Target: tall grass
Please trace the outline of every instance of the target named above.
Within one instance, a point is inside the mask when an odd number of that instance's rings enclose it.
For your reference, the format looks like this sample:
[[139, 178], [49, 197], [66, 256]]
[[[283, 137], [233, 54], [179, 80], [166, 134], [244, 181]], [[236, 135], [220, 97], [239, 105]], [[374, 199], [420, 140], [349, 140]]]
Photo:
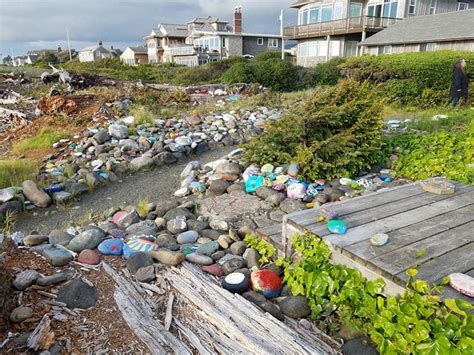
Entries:
[[142, 105], [133, 105], [130, 110], [130, 116], [131, 114], [134, 118], [134, 125], [137, 126], [144, 124], [153, 124], [153, 122], [156, 116], [150, 109]]
[[38, 163], [30, 160], [0, 160], [0, 188], [3, 188], [13, 186], [21, 186], [22, 182], [29, 179], [34, 179], [38, 173], [39, 169]]
[[70, 132], [64, 131], [55, 131], [49, 127], [44, 127], [38, 135], [28, 138], [24, 139], [17, 143], [13, 147], [13, 153], [20, 154], [30, 150], [42, 149], [50, 147], [61, 139], [67, 138], [70, 134]]

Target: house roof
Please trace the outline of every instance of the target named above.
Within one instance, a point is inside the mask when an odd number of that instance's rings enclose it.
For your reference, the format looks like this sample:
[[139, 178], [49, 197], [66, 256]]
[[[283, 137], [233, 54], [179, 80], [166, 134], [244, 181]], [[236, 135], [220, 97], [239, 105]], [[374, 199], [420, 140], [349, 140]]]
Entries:
[[166, 32], [166, 34], [170, 37], [186, 37], [188, 33], [188, 29], [186, 25], [182, 24], [170, 24], [165, 23], [161, 24], [161, 26]]
[[145, 47], [127, 47], [135, 53], [140, 54], [147, 54], [147, 48]]
[[288, 7], [293, 8], [299, 8], [303, 6], [308, 4], [318, 2], [314, 0], [297, 0]]
[[372, 46], [411, 43], [418, 43], [437, 42], [461, 40], [474, 39], [474, 9], [469, 10], [459, 11], [432, 15], [411, 17], [398, 22], [375, 34], [363, 41], [358, 45], [365, 46]]

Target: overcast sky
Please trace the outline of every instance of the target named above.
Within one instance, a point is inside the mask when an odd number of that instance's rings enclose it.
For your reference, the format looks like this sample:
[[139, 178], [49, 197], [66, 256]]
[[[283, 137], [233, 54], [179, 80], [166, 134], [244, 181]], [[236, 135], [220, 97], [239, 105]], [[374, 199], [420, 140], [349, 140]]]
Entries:
[[66, 28], [68, 28], [72, 47], [79, 49], [102, 40], [105, 46], [113, 45], [120, 48], [130, 45], [138, 45], [143, 43], [143, 37], [161, 22], [168, 23], [183, 23], [197, 16], [216, 16], [231, 22], [233, 9], [237, 5], [243, 5], [243, 28], [247, 32], [279, 34], [279, 13], [282, 8], [285, 12], [285, 24], [294, 24], [297, 12], [287, 6], [295, 0], [0, 0], [0, 52], [4, 56], [12, 52], [16, 55], [25, 53], [29, 49], [54, 48], [59, 44], [66, 48]]

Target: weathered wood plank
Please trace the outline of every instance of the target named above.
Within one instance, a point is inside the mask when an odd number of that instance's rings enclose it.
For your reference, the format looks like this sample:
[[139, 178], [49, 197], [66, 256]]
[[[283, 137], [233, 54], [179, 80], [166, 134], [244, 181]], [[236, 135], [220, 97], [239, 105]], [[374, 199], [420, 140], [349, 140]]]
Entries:
[[468, 222], [474, 220], [473, 207], [469, 206], [456, 210], [425, 220], [416, 224], [401, 228], [390, 232], [390, 239], [388, 243], [382, 247], [371, 245], [368, 239], [345, 247], [345, 251], [362, 260], [371, 260], [382, 255], [392, 252], [402, 247], [430, 237], [434, 235], [445, 231]]
[[369, 238], [377, 233], [387, 233], [405, 226], [412, 225], [444, 213], [470, 205], [474, 204], [474, 191], [470, 191], [463, 194], [459, 195], [424, 206], [392, 216], [371, 222], [354, 228], [350, 228], [346, 234], [342, 235], [331, 234], [323, 238], [327, 243], [342, 248], [356, 243]]
[[257, 232], [264, 235], [268, 236], [272, 235], [281, 234], [282, 228], [282, 227], [281, 223], [274, 223], [276, 224], [272, 225], [262, 228], [259, 228]]
[[[474, 242], [462, 246], [464, 247], [453, 250], [434, 259], [432, 259], [420, 265], [416, 277], [418, 279], [428, 280], [432, 282], [440, 281], [442, 278], [452, 273], [457, 272], [463, 273], [471, 270], [474, 266]], [[403, 271], [395, 276], [402, 280], [405, 281], [409, 278]]]
[[208, 323], [219, 330], [219, 339], [227, 338], [237, 343], [246, 350], [245, 354], [335, 354], [336, 350], [329, 346], [322, 340], [312, 337], [306, 337], [270, 315], [263, 312], [254, 305], [239, 295], [235, 295], [225, 290], [214, 282], [195, 266], [186, 262], [179, 268], [170, 268], [165, 272], [165, 277], [175, 291], [176, 298], [185, 298], [195, 309], [200, 311], [201, 323], [204, 327]]
[[160, 322], [155, 319], [155, 313], [153, 310], [153, 302], [140, 295], [140, 294], [131, 282], [122, 277], [106, 263], [102, 262], [103, 267], [105, 272], [111, 276], [117, 285], [116, 289], [114, 293], [114, 298], [121, 312], [124, 319], [130, 328], [135, 334], [148, 348], [151, 354], [159, 354], [170, 353], [170, 349], [176, 354], [192, 354], [191, 350], [170, 332], [166, 330]]
[[[392, 202], [382, 207], [374, 207], [348, 214], [343, 218], [347, 224], [349, 229], [388, 217], [397, 215], [401, 213], [416, 209], [436, 202], [452, 198], [474, 190], [474, 186], [460, 186], [453, 195], [438, 195], [430, 193], [424, 193], [417, 196]], [[322, 237], [330, 234], [325, 226], [325, 223], [318, 223], [314, 219], [312, 223], [313, 224], [305, 226], [310, 229], [317, 228], [315, 233]], [[338, 212], [337, 208], [333, 208], [334, 211]]]
[[[440, 256], [474, 241], [474, 222], [470, 222], [465, 224], [435, 235], [429, 238], [424, 239], [371, 260], [370, 262], [379, 268], [391, 274], [398, 274], [404, 272], [409, 268], [417, 265], [421, 265], [433, 258]], [[425, 248], [425, 254], [417, 258], [417, 252]], [[426, 281], [432, 282], [436, 280], [426, 279]]]
[[462, 299], [474, 305], [474, 298], [469, 297], [460, 293], [449, 286], [446, 286], [441, 296], [444, 299], [449, 298]]

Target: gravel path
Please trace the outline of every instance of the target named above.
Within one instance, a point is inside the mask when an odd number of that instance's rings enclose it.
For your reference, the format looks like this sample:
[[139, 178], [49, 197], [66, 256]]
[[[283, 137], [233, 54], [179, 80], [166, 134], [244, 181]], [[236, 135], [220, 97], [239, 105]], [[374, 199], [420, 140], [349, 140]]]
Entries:
[[19, 215], [15, 225], [15, 230], [28, 234], [34, 231], [42, 233], [47, 233], [53, 229], [62, 228], [70, 221], [78, 220], [82, 221], [92, 210], [94, 214], [101, 213], [111, 207], [131, 205], [135, 205], [142, 199], [147, 198], [150, 202], [171, 197], [180, 185], [180, 174], [189, 161], [198, 160], [202, 163], [207, 163], [219, 159], [238, 147], [232, 147], [225, 147], [196, 156], [191, 156], [187, 161], [169, 166], [157, 168], [150, 171], [141, 172], [125, 177], [118, 182], [112, 183], [93, 192], [82, 196], [80, 200], [70, 206], [63, 208], [52, 206], [46, 209], [37, 209]]

